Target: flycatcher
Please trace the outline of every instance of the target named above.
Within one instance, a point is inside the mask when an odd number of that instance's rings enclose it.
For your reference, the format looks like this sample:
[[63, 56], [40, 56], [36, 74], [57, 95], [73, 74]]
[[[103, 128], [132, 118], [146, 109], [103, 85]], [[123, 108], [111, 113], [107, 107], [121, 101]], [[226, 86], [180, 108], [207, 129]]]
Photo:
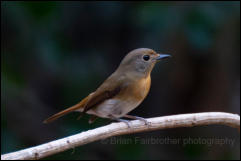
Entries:
[[128, 120], [120, 119], [123, 117], [131, 119], [136, 119], [144, 121], [146, 125], [148, 123], [144, 118], [135, 116], [126, 115], [131, 111], [137, 107], [145, 98], [149, 92], [151, 84], [151, 78], [150, 74], [155, 64], [162, 59], [170, 57], [170, 55], [164, 54], [157, 54], [154, 50], [146, 48], [140, 48], [132, 51], [127, 54], [121, 62], [119, 66], [114, 73], [113, 73], [101, 84], [97, 90], [91, 93], [81, 101], [77, 104], [62, 111], [50, 117], [43, 122], [48, 123], [55, 120], [60, 117], [71, 112], [76, 111], [81, 112], [82, 114], [86, 113], [92, 115], [89, 121], [90, 123], [94, 121], [98, 117], [111, 119], [114, 120], [124, 122], [128, 124]]

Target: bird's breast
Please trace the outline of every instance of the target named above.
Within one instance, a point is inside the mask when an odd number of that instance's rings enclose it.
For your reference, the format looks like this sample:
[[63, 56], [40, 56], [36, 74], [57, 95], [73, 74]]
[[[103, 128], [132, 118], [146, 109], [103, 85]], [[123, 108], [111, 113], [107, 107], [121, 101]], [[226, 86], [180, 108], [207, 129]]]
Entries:
[[151, 80], [150, 75], [146, 78], [143, 78], [135, 83], [137, 84], [133, 86], [131, 90], [133, 91], [133, 96], [138, 100], [144, 101], [143, 100], [147, 95], [149, 92], [151, 84]]

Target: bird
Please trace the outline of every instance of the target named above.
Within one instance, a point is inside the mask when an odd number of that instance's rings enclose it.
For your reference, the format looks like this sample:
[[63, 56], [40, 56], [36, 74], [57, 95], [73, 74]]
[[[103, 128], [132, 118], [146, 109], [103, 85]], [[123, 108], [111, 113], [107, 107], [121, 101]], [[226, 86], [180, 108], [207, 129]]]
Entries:
[[129, 120], [123, 119], [123, 117], [125, 118], [144, 121], [146, 125], [148, 123], [145, 118], [137, 116], [128, 115], [128, 113], [138, 107], [141, 103], [146, 97], [149, 92], [151, 84], [151, 72], [154, 67], [156, 63], [163, 59], [171, 57], [171, 55], [167, 54], [158, 53], [151, 49], [147, 48], [139, 48], [131, 51], [124, 57], [118, 67], [97, 89], [79, 102], [73, 106], [66, 109], [55, 114], [43, 121], [43, 123], [49, 123], [71, 112], [81, 112], [80, 118], [86, 113], [92, 116], [89, 120], [89, 123], [93, 123], [97, 118], [105, 118], [120, 122], [125, 122], [130, 128]]

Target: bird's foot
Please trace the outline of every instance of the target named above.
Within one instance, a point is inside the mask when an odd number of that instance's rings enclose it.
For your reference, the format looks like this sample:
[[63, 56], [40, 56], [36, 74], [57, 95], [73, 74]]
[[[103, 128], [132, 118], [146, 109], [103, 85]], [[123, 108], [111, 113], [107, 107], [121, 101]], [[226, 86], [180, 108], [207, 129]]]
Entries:
[[149, 126], [152, 124], [149, 122], [144, 118], [136, 116], [129, 115], [125, 115], [124, 117], [136, 120], [138, 120], [142, 121], [146, 124], [145, 125]]
[[131, 128], [130, 123], [130, 121], [118, 118], [111, 116], [111, 119], [119, 122], [123, 122], [127, 124], [128, 128]]

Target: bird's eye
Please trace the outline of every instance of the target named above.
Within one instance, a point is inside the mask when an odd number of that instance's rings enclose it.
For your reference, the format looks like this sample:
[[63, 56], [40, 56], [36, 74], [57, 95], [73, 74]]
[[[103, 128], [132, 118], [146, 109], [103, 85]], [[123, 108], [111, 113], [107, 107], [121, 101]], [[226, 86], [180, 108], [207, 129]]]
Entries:
[[144, 55], [143, 58], [146, 62], [147, 61], [150, 59], [150, 56], [148, 55]]

